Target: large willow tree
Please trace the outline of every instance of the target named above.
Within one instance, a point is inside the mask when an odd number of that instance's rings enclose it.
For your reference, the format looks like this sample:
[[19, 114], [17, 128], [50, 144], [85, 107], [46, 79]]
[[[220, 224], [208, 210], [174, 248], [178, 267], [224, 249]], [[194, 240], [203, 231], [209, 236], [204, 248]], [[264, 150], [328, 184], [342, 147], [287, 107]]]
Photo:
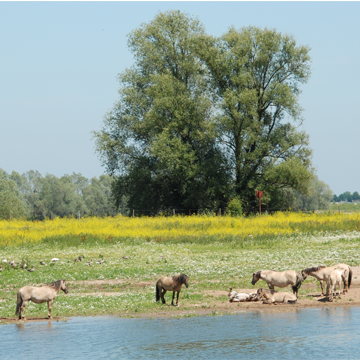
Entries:
[[205, 34], [203, 27], [198, 20], [176, 11], [160, 13], [149, 24], [143, 24], [129, 35], [128, 45], [134, 56], [135, 61], [134, 66], [119, 75], [120, 87], [120, 99], [113, 109], [105, 116], [102, 130], [95, 133], [97, 149], [109, 172], [117, 176], [115, 191], [118, 206], [125, 195], [131, 208], [155, 212], [160, 209], [181, 208], [211, 208], [225, 205], [228, 180], [228, 173], [225, 160], [216, 144], [212, 104], [208, 87], [206, 68], [201, 63], [194, 49], [195, 41], [198, 37]]
[[217, 117], [218, 139], [224, 146], [231, 161], [235, 183], [235, 190], [245, 204], [251, 207], [255, 201], [254, 193], [256, 189], [264, 190], [270, 204], [281, 206], [278, 201], [282, 189], [291, 188], [305, 192], [312, 176], [309, 170], [311, 152], [308, 146], [308, 136], [303, 132], [297, 130], [297, 126], [302, 122], [299, 100], [300, 86], [308, 80], [310, 73], [310, 65], [309, 48], [305, 46], [298, 46], [292, 36], [279, 33], [275, 30], [248, 27], [238, 30], [232, 28], [220, 38], [204, 35], [200, 36], [197, 49], [200, 57], [211, 73], [210, 79], [219, 111]]
[[299, 102], [300, 86], [308, 80], [310, 73], [310, 60], [307, 47], [297, 45], [293, 37], [273, 30], [250, 27], [237, 30], [233, 28], [219, 38], [209, 36], [199, 21], [178, 11], [171, 11], [159, 14], [153, 20], [130, 33], [128, 43], [135, 60], [133, 67], [120, 74], [119, 101], [105, 117], [102, 130], [95, 133], [97, 150], [108, 171], [118, 177], [114, 190], [118, 203], [126, 197], [133, 208], [155, 211], [172, 207], [199, 208], [223, 207], [232, 196], [238, 195], [247, 211], [252, 211], [255, 200], [255, 189], [265, 190], [267, 205], [281, 206], [281, 197], [290, 189], [306, 192], [311, 177], [308, 141], [307, 135], [296, 127], [302, 120]]

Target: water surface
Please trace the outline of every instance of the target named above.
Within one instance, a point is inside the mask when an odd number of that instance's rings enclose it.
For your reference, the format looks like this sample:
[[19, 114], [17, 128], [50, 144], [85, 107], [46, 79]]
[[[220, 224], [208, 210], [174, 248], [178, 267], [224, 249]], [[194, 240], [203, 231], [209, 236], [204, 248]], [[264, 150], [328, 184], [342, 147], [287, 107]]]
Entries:
[[163, 359], [171, 357], [193, 359], [307, 359], [311, 358], [324, 359], [343, 357], [347, 359], [360, 359], [360, 308], [352, 307], [342, 308], [302, 309], [293, 312], [273, 313], [247, 312], [236, 315], [198, 317], [178, 319], [163, 318], [149, 319], [125, 319], [114, 317], [76, 317], [64, 322], [48, 322], [13, 324], [0, 326], [0, 359], [13, 359], [19, 356], [26, 359], [47, 358], [58, 359], [62, 358], [95, 359], [103, 358], [118, 359]]

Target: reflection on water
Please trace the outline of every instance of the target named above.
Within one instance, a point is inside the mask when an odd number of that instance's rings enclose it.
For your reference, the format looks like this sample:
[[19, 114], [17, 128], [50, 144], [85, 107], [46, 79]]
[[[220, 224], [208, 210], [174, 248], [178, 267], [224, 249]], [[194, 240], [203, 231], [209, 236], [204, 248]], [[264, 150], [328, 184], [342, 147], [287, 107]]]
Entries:
[[176, 357], [199, 359], [226, 359], [230, 358], [283, 359], [294, 358], [298, 359], [347, 357], [346, 359], [360, 359], [360, 308], [343, 308], [299, 309], [298, 311], [272, 314], [256, 312], [225, 316], [178, 319], [161, 318], [157, 319], [122, 319], [113, 317], [73, 318], [66, 322], [54, 322], [24, 323], [0, 326], [0, 359], [13, 359], [15, 354], [20, 354], [28, 359], [43, 357], [60, 358], [68, 357], [81, 359], [114, 358], [124, 359], [137, 358], [149, 358], [158, 359]]
[[[48, 329], [48, 330], [52, 328], [52, 321], [43, 321], [45, 322], [40, 322], [32, 324], [31, 327], [32, 325], [31, 331], [39, 331], [39, 329], [41, 329], [40, 331], [44, 329]], [[25, 330], [25, 322], [20, 322], [15, 324], [16, 328], [16, 330], [20, 331], [24, 331]], [[27, 330], [28, 330], [28, 326], [27, 326]], [[26, 324], [26, 325], [30, 325], [28, 324]], [[46, 324], [48, 325], [45, 325]], [[38, 326], [40, 327], [37, 327]]]

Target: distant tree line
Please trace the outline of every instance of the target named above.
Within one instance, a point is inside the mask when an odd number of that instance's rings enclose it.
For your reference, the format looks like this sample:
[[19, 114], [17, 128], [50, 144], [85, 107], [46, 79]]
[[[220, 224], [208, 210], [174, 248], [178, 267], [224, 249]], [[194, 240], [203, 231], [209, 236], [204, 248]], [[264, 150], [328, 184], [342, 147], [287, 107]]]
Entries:
[[360, 200], [360, 194], [356, 191], [353, 193], [352, 194], [348, 191], [347, 191], [337, 196], [335, 193], [332, 200], [334, 202], [346, 201], [344, 202], [351, 202], [356, 200]]
[[[42, 220], [46, 218], [77, 216], [104, 216], [112, 216], [120, 213], [126, 216], [132, 214], [132, 209], [129, 205], [128, 199], [124, 196], [118, 204], [114, 196], [118, 184], [110, 175], [102, 175], [98, 178], [87, 179], [80, 174], [65, 175], [59, 178], [49, 174], [43, 176], [37, 171], [31, 170], [21, 175], [14, 171], [9, 175], [0, 168], [0, 219], [26, 218]], [[263, 210], [275, 211], [280, 210], [294, 210], [311, 211], [329, 208], [333, 195], [329, 186], [313, 175], [306, 195], [291, 188], [284, 189], [284, 194], [281, 198], [282, 202], [277, 204], [280, 208], [270, 209], [266, 202], [267, 193], [265, 193]], [[233, 197], [223, 209], [229, 215], [243, 215], [243, 210], [242, 202]], [[152, 215], [142, 209], [135, 208], [135, 214]], [[198, 209], [204, 212], [208, 209]]]
[[118, 213], [111, 195], [111, 186], [113, 181], [111, 177], [107, 175], [102, 175], [98, 178], [87, 179], [80, 174], [65, 175], [59, 178], [50, 174], [43, 176], [37, 171], [31, 170], [21, 175], [14, 171], [10, 174], [0, 169], [0, 218], [6, 219], [13, 218], [22, 217], [41, 220], [47, 218], [76, 216], [80, 213], [81, 216], [90, 215], [103, 216], [114, 215]]

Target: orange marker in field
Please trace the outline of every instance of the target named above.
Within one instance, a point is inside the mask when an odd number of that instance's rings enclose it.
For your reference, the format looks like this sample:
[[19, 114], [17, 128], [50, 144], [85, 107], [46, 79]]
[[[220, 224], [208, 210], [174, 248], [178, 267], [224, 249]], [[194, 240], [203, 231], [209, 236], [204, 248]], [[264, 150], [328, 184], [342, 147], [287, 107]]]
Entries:
[[263, 191], [256, 191], [256, 198], [260, 199], [259, 200], [259, 212], [261, 216], [261, 198], [263, 198]]

